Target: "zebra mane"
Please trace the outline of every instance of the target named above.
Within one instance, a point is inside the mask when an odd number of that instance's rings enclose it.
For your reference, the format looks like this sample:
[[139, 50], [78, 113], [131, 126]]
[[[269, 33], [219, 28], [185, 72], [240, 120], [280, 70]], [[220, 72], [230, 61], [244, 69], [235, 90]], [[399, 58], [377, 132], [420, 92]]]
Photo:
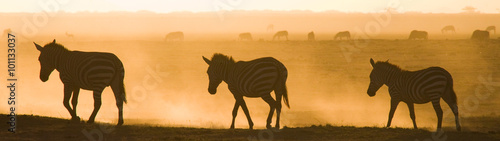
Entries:
[[211, 60], [213, 61], [217, 61], [218, 60], [231, 63], [235, 63], [235, 61], [231, 56], [223, 55], [225, 54], [215, 53], [212, 58]]
[[43, 47], [45, 51], [47, 49], [54, 50], [59, 50], [70, 51], [62, 45], [54, 42], [50, 42], [52, 43], [47, 44]]
[[387, 61], [378, 61], [374, 64], [377, 66], [380, 66], [384, 68], [386, 68], [392, 70], [396, 70], [403, 71], [400, 67], [394, 64], [392, 64]]

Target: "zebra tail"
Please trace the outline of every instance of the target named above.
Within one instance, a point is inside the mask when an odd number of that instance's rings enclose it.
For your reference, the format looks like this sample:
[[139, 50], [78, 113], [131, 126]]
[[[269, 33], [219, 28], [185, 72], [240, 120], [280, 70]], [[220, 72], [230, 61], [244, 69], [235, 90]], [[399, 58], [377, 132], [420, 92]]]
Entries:
[[122, 80], [121, 89], [123, 101], [125, 103], [127, 103], [126, 94], [125, 90], [125, 86], [123, 82], [123, 78]]
[[121, 76], [117, 76], [119, 77], [120, 85], [119, 83], [121, 91], [122, 95], [121, 94], [124, 103], [127, 103], [126, 94], [124, 82], [124, 73], [125, 75], [124, 69], [122, 64], [121, 71]]
[[290, 109], [290, 108], [287, 91], [286, 84], [283, 89], [283, 100], [286, 106]]

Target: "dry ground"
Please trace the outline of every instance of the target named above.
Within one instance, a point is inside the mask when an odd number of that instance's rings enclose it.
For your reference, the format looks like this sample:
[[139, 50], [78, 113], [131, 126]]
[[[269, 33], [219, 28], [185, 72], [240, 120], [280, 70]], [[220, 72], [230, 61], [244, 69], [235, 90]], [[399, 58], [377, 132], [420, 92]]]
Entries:
[[[125, 141], [134, 140], [264, 140], [268, 139], [277, 140], [413, 140], [427, 140], [431, 139], [440, 140], [479, 140], [483, 141], [494, 140], [500, 140], [500, 132], [498, 122], [493, 118], [482, 117], [477, 120], [479, 124], [487, 125], [490, 122], [496, 123], [497, 130], [488, 133], [480, 132], [458, 132], [451, 129], [446, 129], [441, 133], [434, 133], [421, 129], [417, 130], [402, 128], [357, 127], [348, 126], [314, 125], [309, 127], [287, 128], [283, 128], [280, 130], [259, 130], [237, 129], [233, 130], [227, 129], [185, 128], [177, 127], [165, 127], [146, 125], [127, 125], [119, 127], [114, 125], [98, 123], [99, 124], [72, 123], [68, 120], [48, 117], [25, 115], [19, 115], [17, 118], [17, 131], [15, 134], [5, 131], [0, 133], [2, 140], [98, 140], [100, 133], [103, 140], [121, 140]], [[0, 121], [7, 121], [6, 115], [0, 115]], [[6, 124], [2, 124], [2, 129], [7, 129]], [[85, 133], [92, 134], [90, 138]]]

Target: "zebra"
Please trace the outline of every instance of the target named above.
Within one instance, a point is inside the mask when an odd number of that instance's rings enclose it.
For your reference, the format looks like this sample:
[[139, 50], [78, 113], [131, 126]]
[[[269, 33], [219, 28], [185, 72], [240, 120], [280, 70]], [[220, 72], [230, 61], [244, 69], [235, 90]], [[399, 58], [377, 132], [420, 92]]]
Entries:
[[424, 31], [412, 30], [408, 39], [409, 40], [414, 40], [418, 39], [427, 40], [428, 38], [428, 32]]
[[493, 31], [493, 34], [496, 34], [496, 27], [494, 26], [488, 26], [486, 29], [486, 31], [490, 31], [488, 32]]
[[252, 37], [251, 33], [247, 32], [239, 34], [239, 38], [237, 39], [241, 40], [245, 40], [252, 41]]
[[483, 30], [485, 31], [481, 30], [475, 30], [472, 35], [471, 38], [473, 40], [486, 40], [490, 38], [490, 34], [489, 31]]
[[314, 41], [315, 39], [315, 35], [313, 31], [312, 31], [308, 33], [308, 41]]
[[284, 30], [283, 31], [279, 31], [274, 34], [273, 39], [274, 41], [276, 37], [277, 37], [279, 41], [280, 37], [285, 37], [288, 42], [288, 31]]
[[[217, 87], [222, 81], [226, 82], [230, 91], [233, 95], [236, 101], [232, 113], [232, 121], [230, 129], [234, 129], [234, 124], [238, 109], [241, 106], [247, 118], [249, 125], [249, 129], [253, 129], [253, 123], [250, 116], [245, 102], [243, 98], [244, 96], [252, 98], [256, 98], [261, 97], [270, 107], [270, 111], [267, 120], [266, 128], [271, 128], [271, 121], [275, 108], [277, 114], [275, 127], [279, 129], [281, 106], [281, 99], [284, 98], [284, 102], [287, 107], [290, 108], [286, 85], [286, 81], [288, 73], [287, 70], [283, 64], [274, 58], [270, 57], [261, 58], [250, 61], [241, 61], [235, 62], [233, 58], [216, 52], [210, 60], [202, 56], [204, 61], [209, 65], [207, 72], [209, 77], [209, 83], [208, 92], [213, 95], [217, 92]], [[269, 93], [274, 90], [276, 100], [273, 99]]]
[[[119, 113], [118, 125], [122, 125], [124, 123], [123, 118], [123, 102], [127, 103], [123, 81], [124, 79], [124, 68], [122, 63], [117, 56], [111, 53], [97, 52], [90, 52], [70, 51], [62, 45], [57, 43], [56, 44], [55, 38], [51, 43], [47, 44], [43, 47], [34, 42], [35, 46], [40, 53], [39, 60], [41, 66], [40, 75], [40, 80], [45, 83], [49, 78], [49, 76], [54, 69], [58, 71], [60, 75], [60, 79], [64, 85], [64, 97], [63, 104], [72, 116], [72, 121], [80, 121], [80, 119], [77, 115], [76, 110], [80, 88], [93, 91], [94, 105], [94, 109], [87, 123], [93, 123], [101, 105], [101, 94], [105, 87], [110, 86], [114, 93]], [[69, 104], [69, 100], [73, 93], [71, 108]]]
[[74, 34], [71, 34], [67, 32], [64, 34], [69, 38], [74, 38]]
[[448, 32], [451, 33], [456, 33], [455, 28], [453, 25], [448, 25], [444, 27], [441, 29], [442, 34], [444, 34]]
[[180, 31], [175, 31], [177, 32], [171, 32], [166, 35], [164, 39], [164, 41], [175, 41], [173, 40], [183, 41], [184, 39], [184, 33]]
[[342, 31], [340, 32], [339, 32], [335, 35], [334, 40], [337, 40], [338, 37], [341, 41], [344, 37], [346, 40], [350, 40], [351, 36], [349, 31]]
[[444, 69], [440, 67], [430, 67], [422, 70], [412, 71], [403, 70], [399, 67], [386, 61], [384, 62], [379, 61], [375, 63], [373, 59], [369, 59], [373, 69], [370, 74], [370, 83], [367, 92], [370, 97], [373, 97], [381, 86], [385, 84], [389, 89], [389, 93], [391, 97], [391, 106], [387, 126], [390, 127], [393, 116], [398, 104], [402, 101], [406, 103], [409, 109], [411, 119], [412, 119], [414, 128], [417, 129], [415, 118], [414, 103], [421, 104], [432, 102], [435, 111], [438, 119], [437, 130], [441, 129], [442, 118], [443, 112], [440, 105], [440, 99], [442, 98], [449, 106], [454, 113], [456, 124], [456, 129], [461, 132], [461, 127], [459, 121], [457, 98], [453, 88], [453, 84], [452, 75]]
[[273, 24], [269, 24], [267, 27], [266, 31], [268, 31], [273, 32], [274, 28], [274, 25]]

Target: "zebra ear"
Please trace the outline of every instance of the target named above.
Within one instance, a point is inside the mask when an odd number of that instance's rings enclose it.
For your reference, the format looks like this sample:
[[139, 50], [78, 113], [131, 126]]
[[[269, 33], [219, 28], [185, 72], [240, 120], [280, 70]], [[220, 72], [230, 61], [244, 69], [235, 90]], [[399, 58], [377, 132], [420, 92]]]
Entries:
[[371, 57], [370, 59], [370, 62], [372, 66], [373, 68], [375, 63], [374, 61]]
[[56, 43], [56, 40], [54, 38], [53, 43]]
[[37, 50], [42, 51], [43, 48], [39, 45], [34, 42], [33, 42], [35, 45], [37, 49]]
[[211, 61], [203, 56], [202, 56], [205, 62], [209, 65], [210, 65]]

